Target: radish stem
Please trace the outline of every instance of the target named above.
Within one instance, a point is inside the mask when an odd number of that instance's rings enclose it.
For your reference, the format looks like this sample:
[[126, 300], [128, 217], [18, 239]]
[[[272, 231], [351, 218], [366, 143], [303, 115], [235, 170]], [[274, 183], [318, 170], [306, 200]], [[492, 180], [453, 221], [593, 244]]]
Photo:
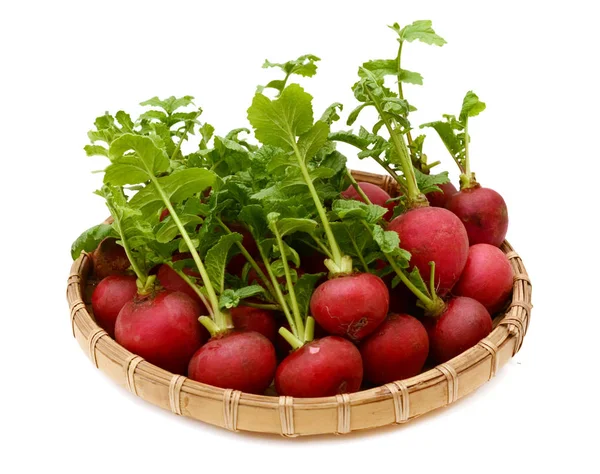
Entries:
[[175, 269], [171, 262], [166, 262], [166, 264], [170, 266], [194, 291], [199, 297], [202, 302], [207, 309], [211, 317], [215, 317], [211, 306], [207, 300], [205, 296], [198, 287], [192, 280], [189, 276], [184, 273], [183, 271]]

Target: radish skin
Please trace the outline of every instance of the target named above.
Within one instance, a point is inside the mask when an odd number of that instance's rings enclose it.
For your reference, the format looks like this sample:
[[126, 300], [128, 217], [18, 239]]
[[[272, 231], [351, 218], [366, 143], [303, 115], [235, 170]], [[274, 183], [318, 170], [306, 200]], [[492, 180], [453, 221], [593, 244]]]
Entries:
[[390, 314], [384, 323], [371, 335], [361, 343], [359, 347], [363, 362], [365, 379], [374, 384], [379, 385], [411, 377], [420, 373], [427, 359], [429, 348], [429, 340], [427, 332], [422, 323], [414, 317], [407, 314]]
[[424, 281], [429, 281], [430, 273], [430, 262], [435, 262], [435, 284], [438, 295], [443, 296], [447, 295], [458, 280], [464, 268], [468, 257], [469, 243], [467, 233], [461, 221], [452, 213], [446, 209], [433, 207], [424, 207], [411, 210], [397, 217], [389, 224], [388, 229], [398, 233], [401, 247], [411, 253], [410, 265], [417, 267]]
[[342, 276], [327, 281], [318, 286], [311, 297], [310, 306], [312, 316], [328, 333], [347, 337], [354, 341], [361, 340], [376, 329], [378, 325], [382, 323], [388, 313], [389, 305], [389, 291], [381, 278], [369, 273], [361, 273], [352, 275]]
[[275, 373], [277, 362], [275, 351], [272, 343], [263, 335], [253, 331], [233, 331], [221, 333], [211, 339], [194, 354], [189, 363], [188, 370], [188, 376], [194, 380], [221, 388], [239, 390], [247, 393], [262, 394], [272, 382]]
[[101, 280], [94, 290], [91, 299], [94, 318], [99, 325], [113, 338], [115, 333], [115, 325], [117, 317], [119, 313], [125, 304], [133, 300], [137, 293], [136, 277], [129, 275], [111, 275]]
[[432, 360], [436, 363], [443, 363], [457, 356], [475, 345], [492, 331], [492, 320], [490, 314], [482, 304], [472, 298], [464, 297], [456, 297], [448, 300], [446, 309], [436, 320], [432, 318], [427, 318], [423, 321], [428, 331], [430, 346], [430, 353]]
[[115, 326], [115, 338], [118, 343], [128, 350], [142, 357], [152, 364], [176, 374], [185, 375], [188, 363], [191, 357], [206, 340], [206, 332], [198, 321], [200, 309], [197, 303], [184, 293], [164, 290], [144, 296], [138, 296], [132, 301], [125, 304], [119, 313]]
[[490, 314], [495, 313], [502, 309], [511, 293], [513, 286], [513, 273], [509, 261], [501, 250], [493, 245], [485, 244], [477, 244], [470, 247], [467, 262], [460, 279], [452, 291], [455, 295], [473, 298], [484, 305]]
[[91, 255], [94, 273], [97, 278], [102, 279], [111, 275], [117, 275], [124, 274], [130, 268], [131, 264], [123, 247], [117, 243], [117, 239], [113, 238], [104, 238]]
[[230, 310], [233, 324], [235, 328], [239, 330], [254, 331], [263, 335], [273, 343], [275, 341], [277, 334], [277, 324], [273, 312], [265, 309], [249, 307], [247, 306], [238, 306]]
[[451, 196], [452, 196], [458, 192], [457, 188], [450, 182], [438, 185], [437, 185], [441, 190], [441, 192], [431, 192], [426, 194], [426, 197], [429, 202], [430, 206], [434, 207], [438, 207], [445, 208]]
[[278, 394], [296, 397], [323, 397], [359, 391], [363, 376], [363, 367], [362, 360], [359, 350], [348, 340], [335, 336], [328, 336], [306, 344], [293, 352], [281, 362], [275, 375], [275, 387]]
[[476, 185], [470, 188], [466, 188], [455, 194], [448, 200], [447, 209], [459, 217], [466, 229], [470, 245], [485, 243], [499, 247], [505, 239], [508, 227], [508, 213], [506, 203], [500, 194], [493, 190]]

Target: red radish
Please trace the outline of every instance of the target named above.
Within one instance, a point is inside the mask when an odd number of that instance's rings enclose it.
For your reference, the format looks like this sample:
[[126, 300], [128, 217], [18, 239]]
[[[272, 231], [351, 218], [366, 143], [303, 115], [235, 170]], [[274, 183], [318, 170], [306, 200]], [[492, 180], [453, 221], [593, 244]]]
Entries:
[[[172, 259], [173, 262], [189, 259], [192, 259], [191, 253], [187, 252], [185, 253], [177, 253], [173, 254]], [[184, 273], [189, 276], [196, 278], [201, 278], [201, 275], [196, 271], [192, 268], [187, 267], [183, 269], [183, 273]]]
[[411, 253], [410, 265], [417, 267], [425, 281], [429, 281], [430, 269], [429, 262], [436, 262], [435, 286], [439, 295], [444, 296], [448, 294], [461, 275], [467, 260], [469, 246], [467, 234], [460, 220], [448, 210], [442, 208], [424, 207], [411, 210], [397, 217], [389, 224], [388, 229], [398, 233], [401, 247]]
[[[460, 170], [460, 192], [452, 195], [446, 204], [446, 208], [456, 214], [464, 224], [468, 234], [470, 245], [481, 243], [500, 246], [504, 240], [508, 226], [508, 214], [506, 204], [501, 196], [494, 190], [481, 187], [471, 169], [469, 150], [471, 138], [468, 131], [469, 118], [476, 116], [486, 108], [486, 104], [480, 101], [475, 93], [468, 91], [464, 98], [461, 111], [458, 120], [453, 116], [445, 115], [443, 121], [425, 124], [434, 128], [452, 155]], [[447, 133], [449, 129], [455, 134]], [[448, 123], [453, 121], [452, 126]]]
[[218, 387], [238, 390], [249, 393], [262, 394], [272, 382], [277, 363], [275, 351], [272, 343], [265, 337], [257, 332], [249, 331], [230, 331], [232, 332], [221, 333], [211, 339], [194, 354], [189, 363], [188, 376], [194, 380]]
[[110, 336], [114, 338], [115, 324], [118, 314], [125, 304], [133, 300], [137, 293], [136, 277], [128, 275], [112, 275], [101, 280], [94, 290], [91, 298], [94, 317], [96, 321]]
[[207, 312], [206, 308], [199, 296], [180, 275], [178, 275], [168, 264], [161, 264], [157, 273], [158, 280], [163, 287], [173, 292], [181, 292], [186, 294], [198, 304], [202, 315], [205, 315]]
[[[275, 339], [274, 344], [279, 358], [283, 359], [289, 355], [292, 350], [292, 348], [289, 343], [282, 335], [278, 333]], [[330, 335], [320, 326], [315, 322], [314, 331], [314, 339], [320, 339]], [[290, 326], [288, 322], [284, 321], [280, 326], [290, 331]]]
[[[371, 203], [389, 209], [383, 217], [384, 220], [389, 220], [393, 214], [395, 203], [393, 202], [388, 203], [386, 202], [392, 198], [388, 193], [378, 186], [367, 182], [358, 182], [357, 184], [367, 197]], [[354, 187], [352, 184], [346, 190], [341, 193], [341, 196], [345, 199], [351, 199], [366, 202]]]
[[482, 187], [477, 184], [473, 187], [465, 188], [450, 198], [447, 204], [447, 208], [461, 219], [467, 231], [470, 245], [484, 243], [499, 247], [505, 239], [508, 227], [508, 213], [506, 204], [502, 196], [492, 189]]
[[123, 274], [129, 269], [131, 265], [124, 248], [117, 243], [117, 239], [108, 237], [102, 240], [96, 249], [91, 255], [93, 263], [94, 273], [98, 279], [102, 279], [108, 276]]
[[363, 362], [365, 379], [379, 385], [411, 377], [419, 373], [426, 361], [429, 350], [429, 341], [427, 331], [421, 322], [408, 314], [390, 314], [384, 323], [372, 334], [361, 343], [359, 347]]
[[372, 274], [366, 273], [335, 277], [318, 286], [311, 297], [310, 306], [312, 316], [330, 334], [345, 336], [355, 341], [362, 339], [375, 330], [383, 321], [388, 313], [389, 303], [389, 292], [382, 279]]
[[466, 297], [457, 297], [449, 300], [445, 310], [435, 319], [426, 318], [425, 323], [429, 336], [431, 358], [437, 363], [443, 363], [451, 359], [477, 344], [482, 339], [486, 337], [492, 330], [492, 318], [484, 306], [476, 300]]
[[363, 366], [360, 351], [349, 341], [336, 336], [329, 336], [308, 343], [296, 350], [280, 363], [275, 376], [275, 386], [278, 394], [296, 397], [321, 397], [332, 396], [343, 393], [351, 393], [359, 390], [363, 375]]
[[200, 309], [196, 302], [184, 293], [162, 290], [162, 291], [143, 296], [138, 296], [122, 308], [117, 318], [115, 328], [115, 340], [128, 350], [139, 355], [148, 361], [164, 369], [177, 374], [185, 374], [189, 361], [192, 356], [206, 340], [206, 334], [198, 321], [200, 314]]
[[417, 307], [417, 299], [415, 295], [401, 282], [393, 288], [391, 287], [392, 275], [389, 276], [391, 277], [384, 280], [388, 285], [390, 299], [389, 312], [396, 313], [402, 313], [415, 314], [422, 311], [421, 309]]
[[482, 303], [491, 314], [501, 310], [512, 291], [513, 283], [513, 273], [509, 261], [501, 250], [494, 246], [486, 244], [477, 244], [470, 247], [467, 262], [460, 279], [452, 291], [456, 295], [470, 297]]
[[169, 216], [170, 214], [169, 210], [166, 207], [161, 213], [159, 219], [160, 223], [161, 222]]
[[454, 185], [450, 181], [448, 183], [437, 185], [441, 190], [441, 192], [431, 192], [425, 195], [431, 207], [440, 207], [445, 208], [450, 197], [457, 193], [458, 191]]
[[274, 342], [277, 334], [277, 324], [273, 312], [265, 309], [243, 306], [238, 306], [230, 310], [231, 315], [234, 327], [239, 330], [254, 331], [263, 335], [272, 342]]

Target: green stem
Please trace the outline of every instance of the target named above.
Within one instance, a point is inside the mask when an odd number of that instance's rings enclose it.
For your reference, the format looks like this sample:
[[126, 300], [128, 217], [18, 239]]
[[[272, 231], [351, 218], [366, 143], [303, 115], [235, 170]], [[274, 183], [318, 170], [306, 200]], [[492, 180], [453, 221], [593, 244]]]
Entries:
[[[399, 46], [397, 58], [397, 62], [398, 76], [401, 71], [401, 57], [402, 49], [404, 41], [400, 41]], [[398, 77], [398, 90], [400, 99], [404, 100], [404, 97], [402, 83]], [[413, 142], [412, 135], [409, 129], [406, 133], [409, 146], [413, 146]], [[411, 153], [413, 161], [416, 161], [416, 157]]]
[[202, 261], [185, 228], [181, 222], [167, 195], [165, 193], [160, 184], [155, 176], [151, 175], [151, 180], [154, 184], [158, 192], [170, 213], [171, 217], [175, 223], [183, 239], [186, 244], [199, 271], [203, 281], [213, 313], [214, 321], [219, 329], [223, 330], [227, 329], [227, 319], [219, 309], [219, 305], [218, 298], [212, 285], [210, 279]]
[[424, 164], [423, 166], [424, 170], [430, 171], [428, 170], [430, 170], [436, 166], [438, 166], [442, 162], [438, 160], [430, 164]]
[[337, 267], [341, 269], [344, 266], [342, 258], [343, 256], [334, 236], [326, 215], [325, 211], [309, 174], [303, 158], [294, 139], [292, 146], [305, 182], [313, 199], [327, 238], [333, 259], [332, 259]]
[[[271, 295], [274, 300], [275, 295], [273, 287], [271, 283], [264, 273], [255, 260], [244, 247], [242, 242], [235, 242], [236, 245], [246, 259], [250, 264], [264, 284], [267, 290]], [[223, 221], [219, 217], [215, 217], [220, 226], [224, 229], [226, 233], [231, 234], [233, 233]]]
[[211, 336], [212, 337], [213, 337], [220, 332], [220, 330], [216, 323], [210, 318], [206, 316], [201, 316], [200, 318], [199, 316], [199, 321], [209, 332]]
[[298, 349], [304, 345], [302, 341], [299, 339], [286, 328], [285, 327], [281, 327], [278, 332], [292, 347], [294, 350]]
[[374, 104], [388, 132], [400, 159], [401, 165], [406, 182], [406, 196], [409, 202], [409, 203], [416, 202], [423, 200], [422, 195], [419, 190], [414, 172], [412, 167], [412, 163], [404, 140], [398, 137], [398, 135], [391, 125], [379, 103], [367, 87], [367, 92]]
[[150, 294], [153, 291], [156, 278], [156, 275], [151, 275], [147, 278], [145, 283], [143, 283], [138, 278], [136, 281], [137, 291], [138, 295], [142, 296]]
[[364, 192], [357, 182], [354, 178], [351, 172], [347, 167], [346, 169], [346, 173], [352, 185], [357, 192], [361, 197], [366, 204], [371, 205], [372, 205], [372, 203], [368, 197]]
[[402, 194], [407, 195], [407, 181], [400, 176], [393, 170], [383, 161], [377, 157], [372, 157], [378, 164], [386, 170], [391, 177], [395, 179], [399, 186], [401, 190]]
[[469, 178], [471, 174], [470, 162], [469, 157], [469, 144], [468, 121], [468, 117], [466, 117], [465, 120], [464, 130], [465, 138], [465, 173]]
[[283, 311], [286, 318], [294, 335], [298, 334], [295, 322], [280, 287], [274, 274], [272, 270], [268, 260], [263, 251], [260, 245], [258, 245], [258, 249], [268, 274], [273, 284], [273, 287], [275, 291], [276, 300], [278, 301], [282, 311]]
[[432, 296], [436, 295], [435, 286], [435, 261], [431, 261], [430, 263], [429, 261], [430, 271], [430, 276], [429, 289], [430, 293]]
[[199, 297], [202, 302], [207, 309], [211, 317], [214, 318], [214, 314], [211, 306], [207, 300], [205, 296], [194, 282], [183, 271], [175, 269], [171, 261], [166, 263], [190, 286]]
[[[331, 259], [332, 257], [331, 253], [319, 238], [312, 234], [310, 234], [313, 239], [318, 246], [321, 251], [329, 258]], [[314, 247], [316, 250], [319, 250]]]
[[286, 281], [290, 301], [295, 319], [297, 332], [296, 334], [299, 339], [304, 340], [304, 326], [296, 298], [294, 287], [288, 263], [284, 245], [276, 223], [271, 226], [270, 227], [276, 238], [281, 256], [281, 261], [283, 265]]
[[120, 237], [121, 242], [132, 268], [137, 278], [140, 282], [142, 287], [146, 288], [147, 280], [147, 275], [141, 270], [136, 261], [133, 257], [133, 254], [128, 242], [120, 225], [120, 219], [114, 219], [114, 216], [118, 215], [116, 211], [107, 201], [107, 206], [114, 220], [112, 225], [116, 225], [117, 231]]
[[310, 342], [314, 339], [314, 335], [315, 321], [313, 317], [312, 316], [308, 316], [306, 321], [306, 325], [304, 339], [305, 342]]
[[262, 309], [276, 311], [281, 311], [281, 307], [279, 305], [275, 304], [270, 304], [256, 303], [244, 301], [243, 301], [239, 304], [242, 306], [246, 306], [248, 307]]

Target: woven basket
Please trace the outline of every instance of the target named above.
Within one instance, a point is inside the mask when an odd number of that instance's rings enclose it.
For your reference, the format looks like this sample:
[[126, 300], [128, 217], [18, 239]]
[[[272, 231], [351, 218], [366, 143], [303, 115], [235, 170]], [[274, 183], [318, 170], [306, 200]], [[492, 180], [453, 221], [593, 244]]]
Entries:
[[[175, 375], [151, 364], [120, 346], [97, 325], [92, 316], [87, 279], [92, 261], [85, 252], [73, 263], [68, 281], [67, 292], [73, 335], [94, 364], [117, 383], [143, 399], [176, 414], [196, 419], [234, 431], [239, 430], [282, 435], [288, 437], [322, 434], [342, 434], [386, 425], [403, 423], [431, 411], [449, 404], [475, 390], [489, 380], [520, 349], [529, 324], [531, 306], [531, 284], [521, 259], [508, 243], [504, 242], [501, 248], [510, 261], [514, 276], [512, 300], [506, 312], [495, 318], [493, 331], [475, 346], [449, 361], [414, 377], [356, 393], [319, 398], [298, 398], [253, 395], [230, 389], [225, 390], [197, 382], [180, 375]], [[397, 194], [396, 184], [390, 177], [361, 172], [353, 172], [356, 179], [376, 184], [393, 196]]]

